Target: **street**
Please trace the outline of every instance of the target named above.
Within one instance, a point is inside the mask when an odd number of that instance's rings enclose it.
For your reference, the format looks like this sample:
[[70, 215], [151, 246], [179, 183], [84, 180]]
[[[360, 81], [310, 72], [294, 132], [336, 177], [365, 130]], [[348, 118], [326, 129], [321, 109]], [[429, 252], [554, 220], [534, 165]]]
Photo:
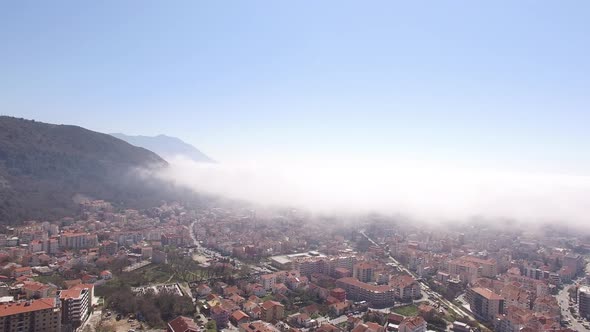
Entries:
[[[565, 286], [558, 294], [557, 297], [559, 305], [561, 309], [562, 321], [565, 321], [569, 323], [568, 327], [578, 331], [590, 330], [584, 326], [585, 320], [581, 323], [577, 320], [581, 318], [575, 318], [572, 314], [569, 309], [569, 297], [568, 290], [569, 286]], [[573, 306], [577, 313], [577, 306], [574, 302]]]
[[[432, 300], [437, 301], [451, 309], [457, 313], [468, 318], [472, 320], [477, 321], [475, 317], [470, 313], [467, 312], [462, 308], [458, 306], [447, 300], [441, 295], [432, 290], [425, 281], [419, 281], [422, 289]], [[416, 279], [420, 278], [407, 268], [400, 264], [396, 259], [389, 255], [389, 259], [395, 263], [400, 269]], [[368, 239], [372, 243], [377, 246], [379, 246], [376, 242], [367, 235], [366, 235], [364, 231], [359, 232]], [[483, 327], [481, 323], [479, 327]]]

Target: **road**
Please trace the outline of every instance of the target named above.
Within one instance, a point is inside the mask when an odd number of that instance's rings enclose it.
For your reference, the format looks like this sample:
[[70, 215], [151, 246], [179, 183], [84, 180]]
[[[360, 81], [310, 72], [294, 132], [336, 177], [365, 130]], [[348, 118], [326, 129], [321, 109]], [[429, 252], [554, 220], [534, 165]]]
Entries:
[[[569, 321], [570, 323], [569, 327], [577, 331], [582, 331], [587, 330], [583, 325], [583, 323], [579, 323], [576, 318], [575, 319], [569, 309], [569, 295], [567, 290], [572, 285], [567, 285], [558, 293], [557, 298], [558, 302], [561, 309], [562, 317], [562, 321]], [[577, 306], [574, 304], [574, 308]]]
[[[426, 291], [430, 298], [443, 304], [457, 313], [463, 316], [465, 316], [472, 320], [477, 321], [477, 320], [471, 313], [467, 312], [462, 308], [447, 300], [441, 295], [430, 288], [426, 282], [422, 281], [418, 281], [423, 291]], [[395, 258], [388, 254], [390, 260], [396, 264], [400, 269], [416, 279], [420, 278], [416, 274], [411, 271], [398, 262]], [[371, 238], [363, 231], [359, 232], [368, 239], [372, 243], [376, 246], [380, 246]], [[480, 328], [487, 330], [484, 326], [480, 324]]]

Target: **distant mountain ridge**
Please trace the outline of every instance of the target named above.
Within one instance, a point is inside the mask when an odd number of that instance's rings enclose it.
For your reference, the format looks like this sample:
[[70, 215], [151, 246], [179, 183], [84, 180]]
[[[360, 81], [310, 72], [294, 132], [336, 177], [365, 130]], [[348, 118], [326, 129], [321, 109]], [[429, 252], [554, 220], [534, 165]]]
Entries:
[[0, 224], [13, 224], [27, 219], [50, 220], [61, 217], [74, 215], [79, 207], [73, 198], [78, 195], [110, 201], [117, 205], [138, 208], [147, 208], [159, 204], [162, 200], [187, 197], [179, 195], [172, 185], [159, 180], [139, 176], [138, 169], [158, 170], [167, 167], [168, 163], [154, 152], [135, 146], [109, 135], [92, 131], [76, 126], [50, 124], [0, 115]]
[[140, 135], [134, 136], [121, 133], [112, 133], [110, 135], [123, 140], [133, 145], [145, 148], [156, 153], [165, 159], [177, 156], [182, 156], [197, 162], [216, 162], [193, 146], [185, 142], [178, 138], [164, 135], [152, 136], [144, 136]]

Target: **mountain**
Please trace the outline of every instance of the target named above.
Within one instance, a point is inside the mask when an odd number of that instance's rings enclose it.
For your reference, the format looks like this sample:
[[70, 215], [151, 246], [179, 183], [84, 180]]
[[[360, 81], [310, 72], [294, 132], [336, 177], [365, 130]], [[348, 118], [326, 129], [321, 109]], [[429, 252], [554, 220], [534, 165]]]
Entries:
[[153, 151], [164, 158], [171, 158], [177, 156], [182, 156], [197, 162], [214, 162], [213, 160], [193, 146], [177, 138], [164, 135], [152, 136], [132, 136], [119, 133], [113, 133], [112, 136], [123, 140], [133, 145], [145, 148], [149, 150]]
[[135, 146], [109, 135], [91, 131], [77, 126], [48, 124], [35, 121], [4, 116], [0, 116], [0, 224], [13, 224], [27, 219], [48, 220], [73, 215], [79, 207], [74, 198], [80, 196], [95, 199], [103, 199], [118, 205], [135, 208], [146, 208], [155, 205], [168, 198], [173, 190], [157, 180], [140, 176], [138, 169], [144, 168], [154, 170], [160, 169], [168, 166], [167, 162], [156, 154], [146, 149]]

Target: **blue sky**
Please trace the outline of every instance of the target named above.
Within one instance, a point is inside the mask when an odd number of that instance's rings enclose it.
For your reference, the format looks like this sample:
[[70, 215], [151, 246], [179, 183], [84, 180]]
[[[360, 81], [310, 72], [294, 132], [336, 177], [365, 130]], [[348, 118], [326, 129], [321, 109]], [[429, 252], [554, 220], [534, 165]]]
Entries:
[[0, 113], [50, 122], [76, 124], [98, 131], [153, 135], [162, 133], [183, 138], [219, 161], [355, 159], [380, 160], [412, 159], [531, 171], [589, 174], [590, 110], [590, 1], [247, 1], [239, 2], [171, 1], [14, 1], [0, 3]]

